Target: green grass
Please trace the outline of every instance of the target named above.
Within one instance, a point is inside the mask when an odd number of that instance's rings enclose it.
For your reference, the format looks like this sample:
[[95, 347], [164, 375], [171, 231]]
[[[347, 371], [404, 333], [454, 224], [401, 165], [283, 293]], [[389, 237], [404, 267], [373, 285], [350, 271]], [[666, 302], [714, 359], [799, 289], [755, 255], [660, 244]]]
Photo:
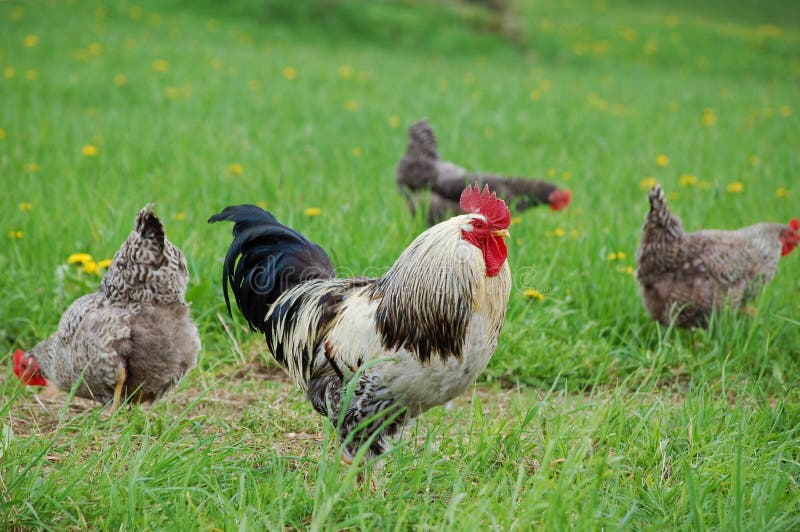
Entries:
[[[795, 2], [737, 3], [588, 1], [515, 3], [509, 38], [488, 31], [496, 21], [478, 9], [437, 2], [429, 11], [414, 2], [227, 2], [127, 2], [0, 2], [0, 174], [4, 212], [0, 222], [0, 354], [30, 346], [52, 332], [72, 299], [95, 288], [100, 278], [61, 267], [72, 252], [90, 252], [97, 260], [113, 256], [141, 205], [154, 200], [173, 241], [185, 251], [192, 276], [188, 293], [204, 342], [200, 363], [171, 398], [150, 408], [130, 408], [112, 415], [65, 396], [35, 400], [33, 390], [19, 388], [8, 363], [0, 375], [0, 410], [5, 438], [0, 439], [0, 519], [8, 528], [97, 529], [463, 528], [619, 529], [710, 528], [733, 531], [800, 528], [800, 397], [796, 384], [800, 378], [800, 264], [796, 253], [782, 260], [776, 277], [757, 302], [757, 316], [724, 315], [710, 331], [673, 331], [651, 322], [640, 303], [631, 267], [647, 202], [640, 181], [653, 176], [672, 194], [671, 205], [689, 228], [737, 226], [798, 216], [800, 162], [800, 10]], [[515, 283], [499, 348], [478, 386], [451, 409], [436, 408], [412, 425], [375, 479], [377, 493], [359, 485], [356, 472], [340, 464], [333, 432], [269, 364], [263, 341], [226, 316], [219, 283], [230, 228], [206, 225], [207, 217], [230, 203], [258, 202], [326, 248], [342, 272], [381, 274], [425, 225], [410, 218], [392, 180], [409, 124], [424, 115], [435, 125], [443, 156], [470, 168], [550, 178], [573, 189], [573, 205], [564, 213], [528, 210], [513, 227], [509, 253]], [[524, 299], [528, 287], [546, 294], [542, 302]], [[683, 174], [696, 175], [698, 186], [679, 186]], [[95, 158], [81, 154], [88, 144], [98, 147]], [[303, 214], [309, 206], [323, 209], [317, 218]], [[670, 157], [666, 168], [655, 164], [659, 153]], [[703, 114], [715, 116], [715, 125], [703, 126]], [[742, 183], [742, 193], [728, 192], [730, 183]]]

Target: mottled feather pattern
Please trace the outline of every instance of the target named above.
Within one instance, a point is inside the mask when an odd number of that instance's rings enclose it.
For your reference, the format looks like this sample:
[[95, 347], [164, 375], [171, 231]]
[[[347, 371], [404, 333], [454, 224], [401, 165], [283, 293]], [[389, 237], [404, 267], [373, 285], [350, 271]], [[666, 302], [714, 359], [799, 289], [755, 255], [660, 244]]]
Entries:
[[685, 234], [680, 220], [669, 211], [662, 188], [657, 185], [648, 193], [651, 207], [646, 217], [641, 241], [637, 253], [637, 277], [641, 286], [644, 304], [650, 314], [660, 323], [688, 327], [705, 325], [713, 312], [728, 304], [736, 307], [756, 297], [768, 281], [774, 276], [781, 253], [780, 233], [786, 227], [779, 224], [760, 223], [737, 230], [705, 230]]
[[166, 304], [182, 302], [188, 282], [188, 270], [184, 256], [166, 237], [162, 223], [148, 205], [137, 214], [134, 230], [116, 253], [102, 281], [99, 289], [110, 301]]
[[180, 251], [166, 239], [163, 225], [148, 205], [136, 217], [135, 228], [116, 254], [97, 291], [75, 300], [62, 316], [57, 331], [28, 352], [37, 362], [43, 373], [61, 389], [68, 391], [82, 378], [75, 395], [107, 404], [113, 397], [117, 376], [122, 368], [126, 371], [123, 396], [133, 401], [154, 402], [175, 386], [195, 364], [201, 345], [198, 332], [184, 298], [188, 275], [185, 259]]

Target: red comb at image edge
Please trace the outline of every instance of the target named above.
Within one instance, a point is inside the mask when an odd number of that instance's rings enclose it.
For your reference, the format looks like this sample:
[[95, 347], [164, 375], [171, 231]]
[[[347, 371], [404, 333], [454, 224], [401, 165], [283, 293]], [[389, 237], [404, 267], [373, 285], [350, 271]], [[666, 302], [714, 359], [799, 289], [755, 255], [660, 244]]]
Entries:
[[800, 231], [800, 220], [797, 219], [799, 218], [792, 218], [789, 223], [789, 226], [796, 231]]
[[16, 349], [13, 355], [13, 367], [15, 375], [24, 383], [33, 386], [47, 386], [47, 381], [38, 370], [38, 364], [32, 359], [25, 360], [25, 353], [20, 349]]

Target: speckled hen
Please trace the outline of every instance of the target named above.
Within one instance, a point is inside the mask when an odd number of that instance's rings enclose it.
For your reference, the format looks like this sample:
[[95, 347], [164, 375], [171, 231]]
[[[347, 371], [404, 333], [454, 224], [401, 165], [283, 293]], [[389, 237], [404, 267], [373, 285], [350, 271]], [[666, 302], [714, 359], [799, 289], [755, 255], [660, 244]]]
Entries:
[[185, 293], [189, 276], [184, 255], [167, 238], [162, 224], [149, 205], [137, 213], [134, 230], [115, 255], [97, 290], [74, 301], [62, 316], [56, 332], [26, 353], [18, 350], [14, 357], [15, 371], [18, 377], [29, 384], [45, 384], [45, 379], [52, 381], [60, 390], [69, 391], [77, 384], [75, 395], [118, 407], [125, 398], [135, 402], [151, 402], [157, 400], [176, 385], [196, 363], [201, 344], [196, 326], [191, 319]]
[[727, 305], [737, 307], [755, 298], [774, 275], [780, 258], [789, 254], [800, 241], [798, 234], [800, 224], [796, 218], [787, 225], [772, 223], [760, 223], [736, 230], [704, 230], [686, 234], [679, 218], [669, 211], [661, 186], [657, 185], [649, 192], [650, 209], [645, 220], [642, 237], [637, 253], [637, 275], [646, 309], [653, 318], [665, 325], [672, 323], [680, 327], [705, 327], [713, 312]]

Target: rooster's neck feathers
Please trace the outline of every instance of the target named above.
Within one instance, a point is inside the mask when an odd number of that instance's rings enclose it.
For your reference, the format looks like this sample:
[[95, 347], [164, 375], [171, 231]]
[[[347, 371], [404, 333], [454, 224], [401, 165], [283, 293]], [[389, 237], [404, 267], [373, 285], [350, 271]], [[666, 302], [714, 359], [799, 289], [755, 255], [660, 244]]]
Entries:
[[406, 249], [387, 273], [372, 286], [371, 296], [379, 301], [376, 318], [384, 346], [388, 350], [403, 348], [415, 353], [425, 363], [435, 353], [445, 359], [451, 356], [460, 357], [463, 348], [466, 330], [473, 310], [475, 293], [481, 278], [485, 276], [481, 251], [461, 238], [461, 227], [470, 221], [470, 215], [462, 215], [436, 225], [418, 236]]

